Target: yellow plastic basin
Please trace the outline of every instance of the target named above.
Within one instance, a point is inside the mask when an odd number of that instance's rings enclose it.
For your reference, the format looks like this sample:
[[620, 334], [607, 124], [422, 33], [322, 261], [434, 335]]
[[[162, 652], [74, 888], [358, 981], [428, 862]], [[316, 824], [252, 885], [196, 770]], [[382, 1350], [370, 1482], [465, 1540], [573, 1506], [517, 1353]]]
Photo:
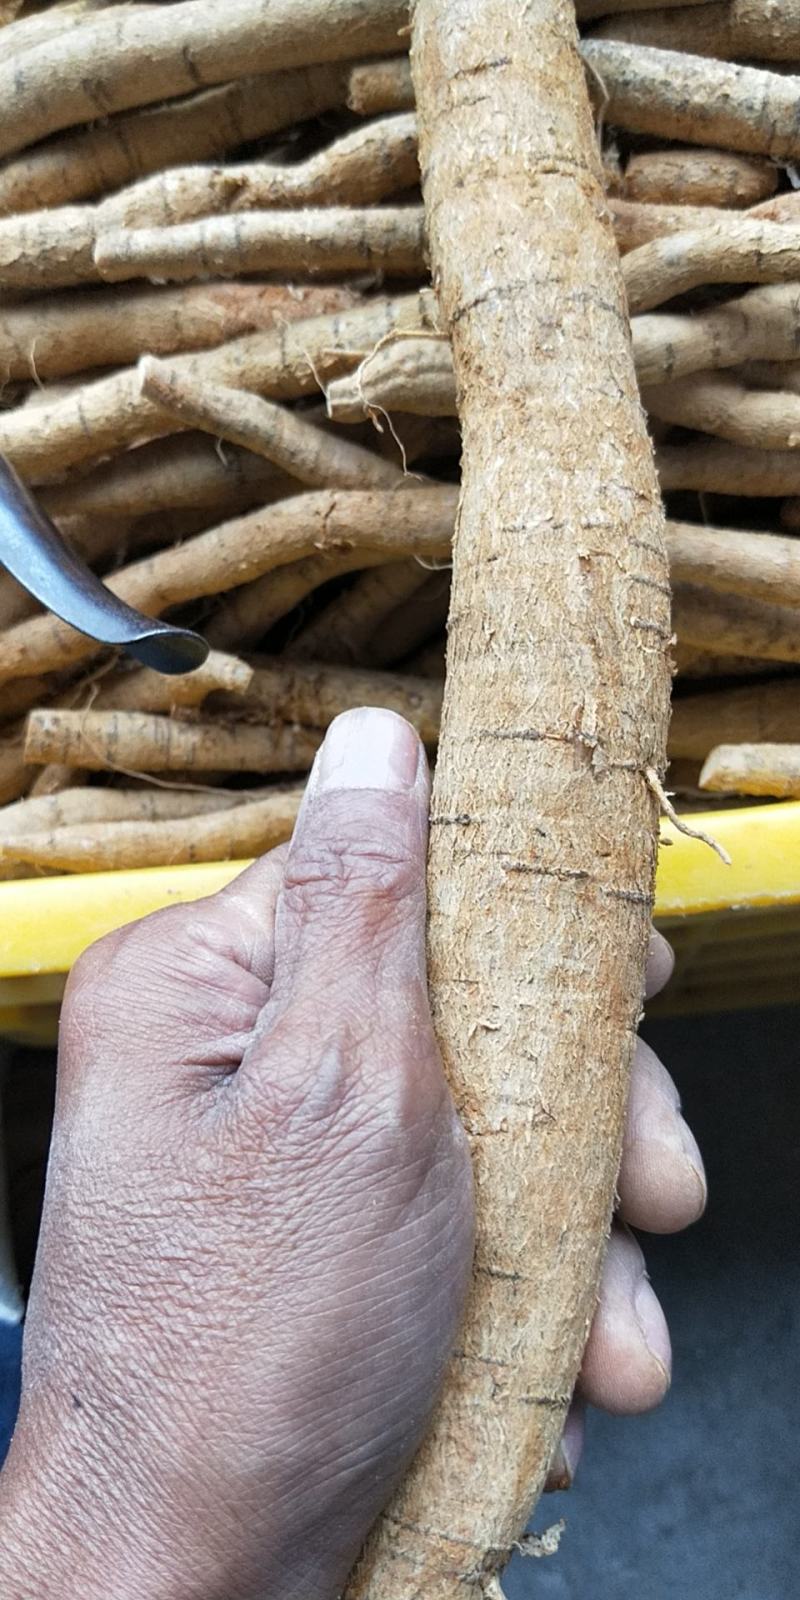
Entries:
[[[796, 976], [800, 963], [800, 801], [691, 816], [691, 824], [713, 834], [733, 858], [728, 868], [706, 845], [682, 835], [668, 822], [663, 823], [655, 917], [674, 943], [678, 958], [676, 975], [662, 1010], [709, 1010], [793, 1000], [798, 990]], [[0, 885], [0, 1034], [32, 1043], [47, 1043], [53, 1036], [62, 981], [81, 951], [104, 934], [170, 903], [191, 901], [216, 892], [249, 864], [241, 861], [15, 881]]]

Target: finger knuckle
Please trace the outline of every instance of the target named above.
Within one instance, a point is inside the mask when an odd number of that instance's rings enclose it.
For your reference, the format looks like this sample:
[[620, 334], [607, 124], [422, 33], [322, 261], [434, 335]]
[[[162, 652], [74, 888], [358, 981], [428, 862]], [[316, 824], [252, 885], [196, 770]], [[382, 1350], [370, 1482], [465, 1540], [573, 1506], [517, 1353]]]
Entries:
[[394, 848], [385, 838], [369, 840], [362, 836], [355, 838], [346, 836], [315, 840], [313, 845], [288, 860], [284, 884], [284, 894], [289, 897], [297, 911], [312, 913], [319, 906], [349, 904], [362, 901], [394, 907], [413, 895], [418, 889], [418, 872], [406, 852]]

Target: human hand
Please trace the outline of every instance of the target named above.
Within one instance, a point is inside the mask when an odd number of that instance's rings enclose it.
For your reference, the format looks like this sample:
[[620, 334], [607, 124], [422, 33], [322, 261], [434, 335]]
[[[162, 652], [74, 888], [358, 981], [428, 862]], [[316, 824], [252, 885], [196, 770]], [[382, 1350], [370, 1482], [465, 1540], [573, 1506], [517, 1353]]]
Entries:
[[[318, 757], [291, 848], [273, 852], [208, 901], [168, 909], [104, 939], [83, 956], [72, 975], [63, 1011], [57, 1107], [42, 1231], [27, 1326], [23, 1406], [11, 1454], [0, 1483], [4, 1535], [0, 1577], [3, 1600], [62, 1600], [67, 1589], [87, 1600], [252, 1600], [280, 1591], [283, 1600], [338, 1594], [366, 1532], [412, 1456], [429, 1416], [455, 1333], [470, 1268], [472, 1205], [469, 1153], [445, 1084], [428, 1014], [424, 945], [428, 777], [424, 753], [410, 727], [389, 712], [358, 712], [336, 720]], [[659, 1401], [668, 1383], [670, 1342], [636, 1243], [615, 1228], [580, 1386], [586, 1397], [615, 1410], [639, 1410]], [[637, 1052], [620, 1191], [620, 1219], [661, 1232], [697, 1217], [705, 1199], [700, 1159], [665, 1072], [642, 1044]], [[663, 941], [656, 941], [650, 966], [655, 982], [669, 970]], [[576, 1449], [574, 1420], [565, 1444], [565, 1471]]]

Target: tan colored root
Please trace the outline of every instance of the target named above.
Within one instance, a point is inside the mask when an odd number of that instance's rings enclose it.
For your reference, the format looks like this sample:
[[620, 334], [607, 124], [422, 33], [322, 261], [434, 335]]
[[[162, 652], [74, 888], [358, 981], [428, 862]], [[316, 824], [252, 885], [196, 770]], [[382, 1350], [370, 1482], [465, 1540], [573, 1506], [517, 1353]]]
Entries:
[[367, 564], [366, 552], [349, 550], [327, 555], [311, 556], [289, 564], [233, 591], [205, 627], [205, 635], [210, 643], [221, 649], [244, 649], [259, 643], [276, 623], [291, 612], [319, 587], [330, 580], [357, 570]]
[[753, 218], [797, 225], [800, 220], [800, 192], [793, 190], [788, 192], [781, 192], [772, 199], [752, 208], [748, 214]]
[[761, 158], [737, 155], [727, 150], [703, 149], [666, 149], [633, 154], [626, 163], [621, 193], [627, 200], [673, 206], [737, 208], [751, 207], [773, 195], [777, 187], [778, 173], [775, 165]]
[[276, 789], [269, 797], [218, 810], [209, 815], [188, 815], [181, 820], [97, 822], [86, 825], [62, 827], [46, 833], [24, 833], [4, 841], [0, 814], [0, 861], [11, 861], [70, 872], [106, 871], [195, 862], [244, 859], [261, 854], [290, 837], [302, 798], [302, 787]]
[[[275, 284], [212, 283], [170, 288], [88, 289], [82, 294], [53, 295], [39, 301], [0, 307], [0, 378], [45, 380], [85, 372], [91, 368], [133, 364], [144, 352], [166, 356], [181, 352], [213, 348], [243, 335], [307, 317], [347, 310], [355, 301], [354, 291], [343, 285], [286, 286]], [[7, 224], [0, 223], [0, 234]]]
[[[250, 74], [381, 53], [396, 47], [406, 8], [399, 0], [338, 0], [333, 12], [325, 0], [273, 0], [266, 15], [260, 0], [243, 0], [221, 12], [213, 0], [186, 0], [181, 4], [155, 8], [149, 16], [102, 14], [88, 28], [45, 43], [21, 62], [0, 64], [0, 156], [18, 150], [54, 132], [137, 106], [192, 94], [199, 84], [216, 85]], [[86, 72], [87, 58], [92, 61], [91, 77]]]
[[74, 786], [60, 793], [36, 799], [23, 799], [0, 810], [0, 849], [4, 849], [10, 840], [20, 835], [51, 835], [60, 829], [76, 826], [89, 827], [112, 822], [128, 822], [137, 824], [190, 817], [224, 811], [242, 803], [244, 797], [237, 792], [211, 794], [145, 787], [133, 790]]
[[94, 251], [94, 267], [104, 281], [113, 282], [139, 277], [161, 280], [182, 281], [215, 275], [226, 276], [262, 272], [334, 274], [345, 272], [376, 272], [394, 276], [420, 277], [424, 270], [424, 225], [421, 207], [354, 208], [333, 206], [314, 210], [245, 212], [231, 216], [208, 217], [167, 228], [115, 229], [99, 234]]
[[733, 793], [789, 799], [800, 798], [800, 744], [761, 744], [720, 745], [713, 749], [703, 765], [699, 780], [699, 789], [719, 793]]
[[[354, 565], [369, 565], [369, 553], [376, 562], [414, 553], [437, 561], [448, 554], [458, 492], [446, 485], [405, 494], [391, 491], [318, 491], [297, 496], [233, 521], [123, 569], [107, 579], [110, 589], [133, 606], [154, 617], [177, 605], [249, 582], [287, 563], [314, 556], [352, 552]], [[99, 645], [48, 614], [23, 623], [0, 636], [0, 681], [56, 669], [96, 655]]]
[[309, 768], [322, 737], [309, 730], [280, 726], [263, 727], [178, 721], [170, 717], [131, 711], [71, 711], [44, 708], [28, 715], [23, 756], [31, 765], [59, 762], [86, 770], [154, 773], [173, 772], [278, 772], [304, 771]]
[[[0, 35], [0, 61], [18, 58], [22, 53], [52, 39], [61, 38], [67, 30], [84, 25], [92, 20], [93, 14], [103, 9], [106, 4], [116, 4], [118, 0], [72, 0], [72, 3], [50, 5], [43, 11], [36, 11], [12, 21], [25, 6], [25, 0], [3, 0], [0, 10], [0, 25], [5, 24]], [[148, 5], [134, 6], [128, 0], [127, 10], [149, 10]]]
[[[470, 1600], [499, 1591], [498, 1569], [519, 1539], [552, 1460], [593, 1312], [621, 1142], [626, 1068], [640, 1008], [659, 810], [643, 773], [664, 770], [668, 695], [669, 600], [659, 497], [632, 367], [617, 252], [603, 217], [600, 164], [574, 41], [574, 9], [558, 0], [416, 0], [412, 55], [433, 273], [453, 345], [464, 447], [443, 724], [434, 789], [429, 877], [429, 965], [434, 1019], [448, 1074], [471, 1141], [476, 1175], [477, 1221], [474, 1285], [432, 1430], [371, 1539], [351, 1582], [350, 1600]], [[637, 586], [637, 626], [631, 626], [631, 574], [650, 580]]]
[[19, 216], [0, 220], [0, 289], [7, 291], [35, 291], [96, 282], [100, 276], [94, 261], [95, 234], [92, 220], [83, 207], [64, 207], [53, 213], [34, 213], [31, 217]]
[[659, 446], [656, 453], [660, 482], [665, 493], [688, 489], [700, 492], [749, 497], [774, 497], [800, 494], [800, 452], [751, 449], [721, 441], [707, 439], [697, 443]]
[[117, 519], [127, 507], [136, 518], [192, 509], [230, 513], [283, 497], [296, 491], [296, 483], [255, 454], [232, 447], [221, 450], [208, 437], [194, 433], [161, 440], [126, 451], [88, 473], [40, 491], [42, 502], [59, 518], [73, 513]]
[[[284, 399], [310, 393], [348, 369], [396, 327], [425, 328], [427, 297], [412, 294], [394, 299], [377, 299], [343, 312], [303, 319], [281, 330], [252, 333], [213, 350], [175, 358], [182, 374], [192, 383], [219, 382]], [[58, 403], [37, 408], [35, 415], [26, 414], [24, 406], [0, 415], [0, 448], [31, 484], [47, 481], [71, 467], [145, 440], [163, 429], [158, 408], [144, 398], [137, 369], [133, 368], [81, 387]]]
[[800, 606], [800, 545], [796, 540], [765, 533], [752, 533], [673, 521], [667, 521], [667, 544], [672, 582], [705, 586], [782, 606]]
[[101, 226], [134, 229], [170, 226], [217, 214], [228, 216], [250, 211], [299, 206], [367, 206], [412, 187], [419, 181], [415, 116], [411, 113], [381, 119], [348, 133], [323, 150], [294, 165], [272, 165], [264, 161], [209, 167], [192, 166], [167, 170], [107, 200], [100, 211]]
[[346, 73], [339, 67], [317, 66], [290, 73], [277, 73], [241, 79], [156, 108], [101, 121], [98, 125], [51, 140], [6, 163], [0, 170], [0, 213], [27, 212], [114, 191], [162, 169], [166, 163], [176, 164], [211, 158], [342, 104], [346, 91]]
[[176, 676], [167, 676], [147, 668], [120, 671], [103, 680], [89, 702], [91, 710], [107, 709], [170, 713], [173, 709], [199, 706], [214, 692], [225, 691], [236, 699], [247, 696], [252, 682], [253, 669], [236, 657], [212, 650], [203, 665], [193, 672]]
[[286, 654], [293, 661], [312, 661], [326, 663], [363, 663], [365, 651], [374, 635], [396, 607], [415, 596], [427, 581], [427, 570], [417, 561], [400, 561], [365, 571], [351, 587], [331, 601], [287, 646]]
[[733, 376], [721, 373], [700, 373], [660, 386], [642, 389], [642, 402], [650, 415], [664, 421], [754, 448], [772, 450], [792, 450], [800, 446], [800, 395], [751, 391]]
[[377, 346], [353, 373], [333, 381], [327, 387], [328, 415], [336, 422], [356, 422], [373, 412], [380, 416], [383, 412], [408, 411], [425, 416], [456, 415], [455, 383], [451, 350], [447, 341], [439, 337], [399, 337]]
[[626, 256], [623, 271], [631, 314], [649, 310], [671, 298], [698, 286], [713, 283], [773, 283], [796, 279], [800, 273], [800, 227], [726, 216], [724, 222], [698, 231], [652, 241]]
[[703, 370], [733, 367], [755, 358], [787, 360], [796, 354], [800, 332], [800, 285], [789, 283], [754, 289], [720, 306], [690, 315], [655, 313], [634, 318], [632, 326], [636, 371], [642, 386], [648, 386]]
[[146, 356], [139, 368], [143, 394], [181, 427], [195, 427], [263, 456], [296, 480], [309, 486], [353, 488], [386, 487], [404, 482], [401, 469], [364, 447], [316, 427], [298, 414], [251, 393], [205, 382], [200, 389], [185, 381], [175, 367]]
[[353, 68], [348, 80], [347, 103], [349, 109], [360, 116], [372, 116], [389, 112], [400, 112], [413, 109], [415, 100], [409, 60], [407, 56], [399, 56], [387, 60], [366, 62]]
[[[281, 720], [324, 729], [340, 712], [366, 705], [384, 707], [395, 711], [410, 721], [427, 745], [437, 741], [441, 713], [442, 685], [433, 681], [394, 673], [309, 663], [286, 662], [282, 657], [268, 663], [258, 657], [259, 662], [244, 702], [244, 710], [252, 709], [266, 721]], [[236, 716], [238, 704], [226, 695], [212, 704]]]
[[[800, 333], [800, 287], [794, 282], [753, 289], [726, 304], [692, 314], [658, 313], [636, 316], [632, 324], [635, 364], [641, 384], [647, 387], [705, 369], [738, 366], [759, 354], [779, 362], [795, 354]], [[365, 415], [407, 411], [434, 416], [454, 415], [457, 406], [450, 348], [441, 339], [405, 337], [388, 341], [367, 358], [356, 371], [327, 385], [328, 413], [338, 422], [362, 421]]]
[[793, 161], [800, 157], [800, 130], [796, 118], [797, 86], [793, 78], [765, 70], [612, 40], [590, 39], [583, 42], [580, 51], [589, 70], [589, 87], [607, 123], [637, 133]]
[[450, 570], [441, 570], [428, 575], [418, 592], [398, 605], [386, 618], [379, 630], [375, 631], [364, 652], [365, 663], [374, 666], [391, 666], [407, 657], [445, 627], [448, 619], [450, 595]]
[[800, 610], [733, 593], [724, 593], [679, 582], [673, 588], [673, 625], [678, 638], [713, 652], [788, 662], [800, 662]]
[[722, 744], [757, 743], [800, 743], [800, 700], [795, 679], [788, 679], [682, 697], [674, 701], [669, 741], [670, 755], [704, 761], [712, 749]]
[[678, 12], [673, 7], [654, 9], [635, 16], [615, 16], [603, 21], [594, 36], [625, 41], [667, 50], [728, 60], [755, 59], [795, 62], [800, 55], [800, 8], [794, 0], [723, 0]]
[[645, 203], [611, 197], [607, 202], [620, 252], [626, 254], [652, 241], [691, 229], [704, 229], [725, 220], [728, 214], [721, 208], [697, 206], [678, 206]]

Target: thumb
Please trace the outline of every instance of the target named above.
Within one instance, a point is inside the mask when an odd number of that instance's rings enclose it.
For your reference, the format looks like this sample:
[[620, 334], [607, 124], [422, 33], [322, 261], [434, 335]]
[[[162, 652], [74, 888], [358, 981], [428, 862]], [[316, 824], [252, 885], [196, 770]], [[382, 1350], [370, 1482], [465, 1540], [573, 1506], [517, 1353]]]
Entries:
[[364, 709], [344, 713], [332, 723], [314, 764], [286, 863], [284, 881], [276, 911], [273, 1003], [279, 1011], [284, 1003], [311, 1000], [319, 1007], [354, 1006], [367, 1017], [379, 993], [385, 996], [425, 980], [425, 874], [430, 780], [425, 752], [417, 734], [405, 720], [388, 710]]

